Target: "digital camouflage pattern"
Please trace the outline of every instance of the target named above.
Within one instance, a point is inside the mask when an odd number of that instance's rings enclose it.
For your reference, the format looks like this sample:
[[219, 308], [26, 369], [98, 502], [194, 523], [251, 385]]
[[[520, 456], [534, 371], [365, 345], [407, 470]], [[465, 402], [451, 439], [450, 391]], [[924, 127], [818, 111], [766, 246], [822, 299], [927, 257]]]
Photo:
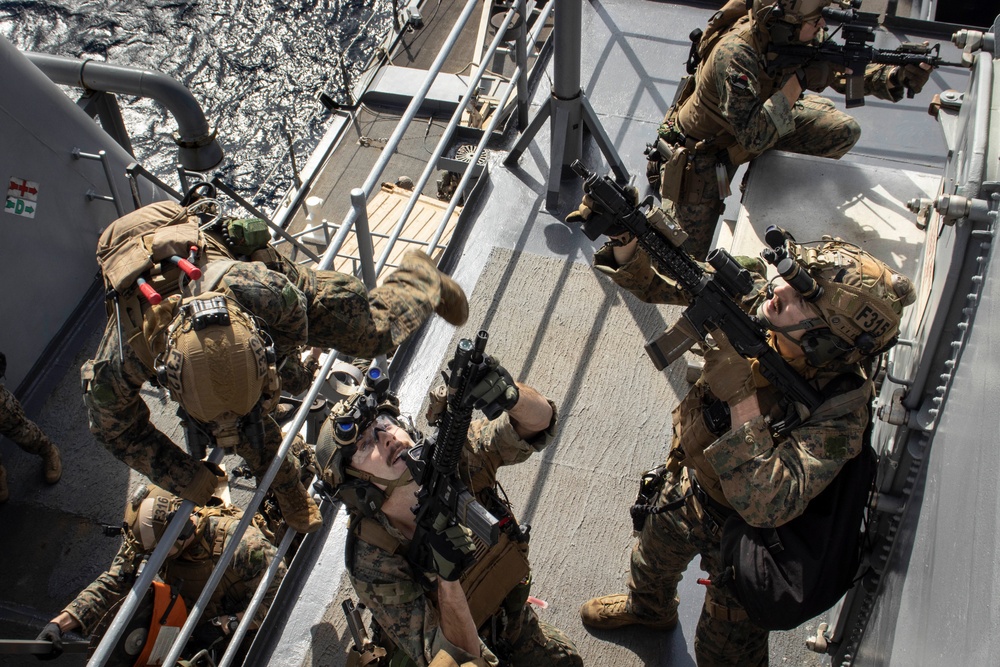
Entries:
[[0, 385], [0, 434], [19, 446], [23, 451], [43, 457], [53, 445], [51, 441], [34, 422], [28, 419], [19, 401], [4, 385]]
[[[802, 514], [808, 502], [826, 488], [846, 462], [861, 451], [870, 414], [866, 403], [839, 417], [807, 423], [782, 436], [771, 433], [762, 415], [717, 437], [710, 432], [704, 420], [704, 399], [711, 396], [705, 383], [699, 379], [673, 412], [673, 440], [668, 465], [674, 461], [676, 473], [669, 477], [659, 500], [681, 498], [690, 487], [689, 480], [692, 472], [701, 488], [723, 511], [736, 510], [750, 526], [778, 526]], [[648, 516], [632, 553], [629, 587], [629, 610], [646, 619], [665, 619], [675, 614], [677, 585], [691, 560], [700, 553], [702, 566], [712, 579], [721, 576], [721, 525], [724, 521], [717, 508], [707, 508], [693, 495], [680, 510]], [[751, 623], [735, 598], [722, 589], [710, 585], [696, 633], [695, 646], [699, 665], [767, 665], [767, 632]], [[595, 254], [595, 267], [645, 302], [687, 305], [684, 294], [651, 267], [648, 255], [640, 248], [629, 262], [618, 267], [608, 245]], [[845, 372], [862, 374], [857, 365], [815, 369], [800, 360], [791, 365], [820, 391], [831, 381]], [[756, 372], [757, 397], [762, 413], [772, 419], [781, 418], [780, 394]], [[751, 312], [761, 297], [760, 293], [749, 296], [743, 306]], [[765, 285], [762, 276], [756, 276], [758, 289]]]
[[[451, 645], [440, 631], [437, 611], [433, 602], [418, 581], [426, 576], [415, 572], [403, 554], [408, 543], [383, 517], [382, 524], [392, 536], [403, 541], [402, 554], [394, 554], [360, 539], [355, 539], [353, 553], [349, 552], [348, 569], [352, 583], [361, 601], [371, 610], [374, 619], [393, 644], [405, 653], [414, 665], [425, 667], [442, 647], [460, 662], [468, 656]], [[510, 612], [503, 610], [497, 614], [499, 641], [483, 634], [488, 647], [508, 664], [516, 667], [579, 666], [582, 661], [572, 641], [557, 629], [538, 620], [536, 613], [526, 602], [527, 586], [520, 586], [507, 597], [508, 602], [517, 597]], [[483, 418], [470, 424], [469, 438], [460, 463], [460, 473], [474, 493], [494, 486], [498, 467], [519, 463], [549, 445], [557, 431], [557, 418], [554, 411], [552, 425], [529, 442], [519, 437], [505, 412], [492, 422]]]
[[[245, 610], [264, 574], [276, 555], [276, 549], [252, 523], [247, 528], [225, 573], [203, 616], [204, 621], [220, 615], [235, 614]], [[182, 570], [174, 566], [205, 564], [210, 561], [213, 568], [217, 558], [212, 556], [212, 547], [220, 538], [226, 545], [235, 533], [240, 513], [234, 510], [231, 516], [209, 516], [201, 520], [195, 541], [183, 552], [167, 560], [159, 575], [166, 584], [179, 587], [188, 609], [192, 607], [211, 573], [211, 567], [187, 567]], [[64, 610], [81, 624], [81, 634], [88, 635], [109, 609], [128, 593], [137, 575], [136, 570], [146, 555], [132, 548], [129, 540], [124, 540], [110, 568], [79, 594]], [[272, 603], [286, 570], [285, 565], [281, 564], [255, 615], [252, 629], [259, 627]], [[189, 572], [197, 572], [202, 576], [191, 578]], [[193, 580], [184, 580], [183, 574]]]
[[[422, 253], [410, 251], [384, 284], [368, 292], [357, 278], [331, 271], [316, 271], [295, 267], [286, 261], [271, 264], [271, 270], [263, 262], [229, 262], [216, 288], [228, 294], [263, 322], [275, 345], [279, 369], [284, 363], [299, 371], [298, 352], [302, 345], [332, 348], [349, 355], [372, 357], [392, 351], [429, 317], [440, 301], [441, 277], [432, 261]], [[124, 359], [120, 356], [117, 328], [113, 318], [109, 321], [95, 358], [85, 363], [81, 371], [92, 434], [115, 456], [162, 487], [177, 494], [189, 484], [202, 465], [151, 424], [148, 409], [141, 395], [144, 383], [155, 380], [155, 373], [144, 365], [128, 343], [122, 345]], [[265, 419], [265, 442], [261, 449], [242, 441], [235, 449], [259, 478], [265, 472], [282, 441], [280, 430], [271, 418]], [[290, 489], [299, 484], [294, 460], [287, 456], [275, 480], [275, 489]], [[311, 374], [295, 373], [300, 383], [311, 379]], [[284, 385], [287, 391], [297, 393], [307, 388]]]
[[[791, 71], [773, 79], [765, 71], [766, 38], [755, 31], [748, 17], [735, 24], [700, 65], [695, 75], [695, 91], [674, 114], [672, 109], [658, 132], [666, 139], [670, 133], [669, 120], [676, 119], [679, 130], [687, 134], [690, 146], [700, 140], [712, 140], [709, 144], [691, 151], [689, 165], [695, 177], [686, 177], [677, 201], [663, 201], [664, 211], [690, 234], [685, 248], [699, 260], [708, 253], [718, 219], [724, 210], [715, 169], [717, 162], [726, 168], [728, 182], [732, 180], [736, 167], [771, 149], [836, 159], [847, 153], [860, 138], [860, 126], [852, 117], [839, 110], [827, 98], [807, 94], [791, 105], [779, 89]], [[893, 101], [901, 99], [903, 88], [889, 78], [895, 67], [884, 65], [869, 65], [865, 78], [865, 94]], [[842, 94], [846, 84], [843, 78], [831, 77], [829, 85]]]

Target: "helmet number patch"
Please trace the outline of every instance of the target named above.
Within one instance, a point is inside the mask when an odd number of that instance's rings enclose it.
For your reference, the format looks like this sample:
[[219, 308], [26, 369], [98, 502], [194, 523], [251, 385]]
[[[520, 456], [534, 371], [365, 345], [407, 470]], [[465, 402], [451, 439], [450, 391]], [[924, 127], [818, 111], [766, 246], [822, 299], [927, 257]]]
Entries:
[[862, 329], [877, 338], [885, 333], [892, 325], [885, 317], [869, 305], [866, 305], [859, 310], [854, 319]]

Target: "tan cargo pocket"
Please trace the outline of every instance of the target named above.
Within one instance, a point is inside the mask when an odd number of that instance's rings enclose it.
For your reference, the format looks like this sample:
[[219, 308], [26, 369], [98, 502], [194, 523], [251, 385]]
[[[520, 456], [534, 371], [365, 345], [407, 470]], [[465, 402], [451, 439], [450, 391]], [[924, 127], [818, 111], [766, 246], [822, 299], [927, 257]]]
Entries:
[[684, 181], [689, 171], [688, 164], [688, 150], [682, 146], [677, 147], [671, 147], [671, 155], [662, 163], [661, 170], [660, 193], [661, 199], [678, 202], [684, 185]]

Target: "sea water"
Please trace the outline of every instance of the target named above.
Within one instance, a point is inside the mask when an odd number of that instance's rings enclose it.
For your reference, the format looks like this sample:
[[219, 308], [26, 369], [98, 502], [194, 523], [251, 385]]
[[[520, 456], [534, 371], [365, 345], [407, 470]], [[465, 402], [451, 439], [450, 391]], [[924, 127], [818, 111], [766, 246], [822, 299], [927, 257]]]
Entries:
[[[329, 113], [317, 98], [324, 92], [336, 101], [344, 101], [344, 70], [353, 79], [367, 63], [376, 46], [392, 28], [391, 0], [300, 0], [296, 2], [253, 0], [210, 0], [200, 1], [20, 0], [0, 3], [0, 33], [22, 50], [95, 60], [168, 74], [188, 87], [202, 106], [211, 127], [215, 129], [227, 155], [216, 173], [256, 205], [270, 211], [293, 182], [290, 150], [300, 168], [322, 136]], [[174, 118], [156, 101], [120, 96], [122, 110], [138, 161], [176, 188], [178, 184], [175, 168], [176, 148], [171, 136], [177, 128]], [[66, 89], [75, 100], [82, 91]]]

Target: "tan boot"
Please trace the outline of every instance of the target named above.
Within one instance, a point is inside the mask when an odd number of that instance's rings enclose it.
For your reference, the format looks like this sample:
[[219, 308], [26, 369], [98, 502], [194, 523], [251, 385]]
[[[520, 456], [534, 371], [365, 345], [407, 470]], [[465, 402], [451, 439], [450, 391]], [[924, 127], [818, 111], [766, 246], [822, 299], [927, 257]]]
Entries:
[[283, 517], [287, 525], [297, 532], [305, 534], [314, 532], [322, 526], [323, 520], [317, 504], [308, 494], [302, 484], [300, 483], [293, 487], [280, 490], [276, 487], [272, 487]]
[[43, 463], [43, 469], [45, 481], [49, 484], [56, 484], [61, 478], [62, 470], [60, 454], [58, 448], [54, 445], [50, 445], [49, 451], [42, 455]]
[[675, 628], [678, 622], [678, 616], [676, 611], [668, 618], [661, 620], [644, 619], [631, 612], [628, 607], [628, 595], [622, 594], [615, 594], [592, 599], [582, 605], [580, 609], [580, 616], [583, 623], [588, 626], [596, 629], [609, 630], [632, 625], [640, 625], [654, 629], [669, 630]]
[[467, 321], [469, 314], [469, 305], [464, 291], [455, 281], [445, 274], [440, 273], [440, 300], [434, 311], [453, 326], [460, 326]]
[[7, 474], [4, 466], [0, 464], [0, 503], [5, 503], [9, 498], [9, 488], [7, 482]]

